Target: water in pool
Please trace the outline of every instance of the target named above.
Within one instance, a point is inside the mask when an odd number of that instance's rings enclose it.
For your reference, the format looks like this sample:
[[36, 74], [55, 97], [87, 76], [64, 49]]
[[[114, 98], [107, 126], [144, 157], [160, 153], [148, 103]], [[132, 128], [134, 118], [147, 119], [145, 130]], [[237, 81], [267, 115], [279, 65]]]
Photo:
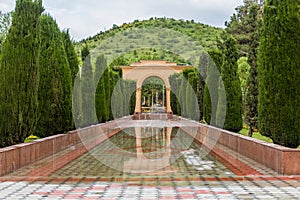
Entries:
[[135, 127], [125, 129], [101, 144], [87, 153], [51, 175], [53, 177], [106, 177], [111, 178], [157, 177], [170, 177], [174, 178], [189, 177], [211, 177], [230, 176], [234, 175], [231, 171], [209, 154], [187, 134], [183, 130], [179, 128], [166, 127], [162, 128], [154, 127]]

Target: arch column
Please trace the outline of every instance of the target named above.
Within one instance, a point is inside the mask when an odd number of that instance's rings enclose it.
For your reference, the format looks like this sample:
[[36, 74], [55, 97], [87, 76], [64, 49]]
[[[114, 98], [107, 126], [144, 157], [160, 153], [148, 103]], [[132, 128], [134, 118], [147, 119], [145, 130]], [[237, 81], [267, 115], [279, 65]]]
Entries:
[[166, 88], [166, 105], [167, 103], [166, 108], [168, 114], [172, 114], [173, 112], [172, 113], [171, 102], [171, 98], [170, 100], [171, 94], [171, 90], [168, 86], [168, 88]]
[[137, 114], [141, 113], [142, 109], [141, 108], [142, 92], [142, 88], [137, 86], [136, 93], [136, 100], [135, 113]]

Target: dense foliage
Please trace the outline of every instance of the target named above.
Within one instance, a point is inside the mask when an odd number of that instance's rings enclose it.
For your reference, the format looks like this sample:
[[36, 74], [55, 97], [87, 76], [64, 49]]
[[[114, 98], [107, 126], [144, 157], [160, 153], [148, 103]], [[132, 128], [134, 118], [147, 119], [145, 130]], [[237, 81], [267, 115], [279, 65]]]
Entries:
[[300, 125], [299, 121], [300, 115], [300, 69], [299, 65], [300, 61], [299, 51], [300, 47], [300, 18], [299, 1], [288, 1], [290, 0], [275, 1], [267, 0], [264, 9], [263, 26], [263, 30], [260, 38], [258, 75], [259, 79], [259, 128], [261, 133], [266, 136], [270, 136], [275, 143], [296, 148], [300, 143]]
[[[258, 81], [257, 62], [259, 39], [263, 11], [264, 0], [244, 0], [243, 5], [237, 7], [236, 12], [231, 18], [230, 22], [226, 22], [226, 31], [234, 36], [238, 43], [239, 55], [244, 57], [239, 60], [239, 75], [241, 80], [241, 84], [243, 95], [243, 111], [244, 121], [249, 127], [249, 136], [253, 136], [252, 135], [253, 130], [257, 128], [258, 124]], [[245, 70], [249, 66], [250, 66], [249, 70]], [[243, 60], [247, 57], [248, 61]], [[246, 62], [250, 63], [248, 66]]]
[[39, 49], [39, 24], [40, 16], [43, 11], [41, 0], [16, 0], [16, 8], [12, 20], [12, 24], [7, 35], [2, 48], [2, 57], [0, 77], [0, 142], [0, 146], [5, 146], [23, 142], [25, 138], [32, 134], [35, 128], [36, 122], [36, 117], [38, 85], [38, 71]]
[[62, 32], [64, 42], [64, 46], [68, 60], [70, 68], [72, 81], [72, 88], [74, 84], [74, 82], [78, 74], [79, 70], [79, 62], [77, 54], [69, 33], [69, 30], [67, 30]]
[[260, 10], [264, 3], [264, 0], [244, 0], [242, 5], [238, 6], [235, 10], [237, 11], [231, 17], [229, 22], [225, 22], [226, 28], [226, 32], [232, 35], [237, 40], [239, 53], [239, 57], [246, 56], [248, 55], [251, 50], [252, 47], [250, 45], [253, 41], [252, 34], [251, 30], [253, 26], [257, 21], [253, 17], [253, 8], [257, 10], [256, 11]]
[[223, 60], [223, 56], [221, 51], [218, 49], [214, 49], [208, 52], [211, 58], [208, 62], [208, 68], [206, 82], [204, 92], [203, 108], [204, 110], [204, 121], [209, 124], [215, 126], [216, 126], [216, 118], [218, 102], [219, 97], [218, 92], [220, 77], [220, 73]]
[[40, 34], [41, 32], [40, 43], [39, 72], [38, 107], [38, 116], [37, 125], [35, 133], [38, 137], [43, 137], [65, 132], [73, 128], [72, 108], [71, 85], [72, 84], [70, 67], [68, 61], [62, 34], [53, 18], [48, 15], [42, 15], [40, 21]]
[[[221, 69], [221, 75], [224, 85], [226, 93], [227, 108], [226, 112], [226, 116], [225, 120], [224, 129], [232, 131], [237, 132], [241, 130], [243, 125], [242, 114], [242, 94], [239, 77], [237, 72], [238, 70], [237, 62], [238, 58], [238, 53], [236, 40], [231, 36], [224, 33], [222, 38], [223, 40], [221, 45], [221, 49], [223, 53], [223, 61]], [[223, 114], [224, 107], [218, 105], [219, 112]], [[223, 104], [224, 101], [221, 99], [219, 99], [219, 105]]]
[[174, 74], [169, 77], [169, 80], [172, 92], [171, 99], [171, 107], [173, 112], [184, 117], [192, 119], [198, 121], [201, 119], [201, 115], [200, 110], [204, 110], [202, 109], [203, 104], [198, 102], [202, 102], [202, 96], [203, 90], [199, 83], [200, 77], [198, 70], [195, 68], [191, 69], [185, 69], [182, 73], [178, 74]]
[[258, 51], [260, 35], [260, 31], [262, 20], [261, 21], [262, 15], [262, 9], [259, 5], [255, 4], [249, 8], [249, 17], [248, 21], [252, 22], [250, 28], [249, 26], [249, 31], [252, 33], [250, 37], [251, 38], [250, 49], [248, 56], [248, 62], [250, 66], [249, 74], [246, 85], [247, 89], [245, 95], [245, 107], [244, 111], [245, 115], [245, 120], [249, 127], [249, 131], [248, 136], [252, 137], [254, 129], [258, 129]]

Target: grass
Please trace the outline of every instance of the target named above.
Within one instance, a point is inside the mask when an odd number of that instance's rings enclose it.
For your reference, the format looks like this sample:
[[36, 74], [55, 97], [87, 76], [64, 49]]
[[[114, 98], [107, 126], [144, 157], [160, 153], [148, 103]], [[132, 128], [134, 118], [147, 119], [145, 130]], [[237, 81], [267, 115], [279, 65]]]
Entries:
[[[258, 132], [254, 132], [253, 134], [253, 138], [258, 139], [262, 141], [269, 142], [269, 143], [273, 143], [272, 139], [268, 137], [262, 135]], [[243, 135], [245, 136], [248, 136], [248, 133], [249, 129], [245, 128], [243, 129], [238, 133]], [[300, 146], [297, 148], [300, 149]]]
[[[269, 142], [269, 143], [273, 143], [272, 139], [268, 137], [262, 135], [258, 132], [254, 132], [253, 134], [253, 138], [258, 139], [262, 141]], [[239, 133], [245, 136], [248, 136], [248, 133], [249, 129], [242, 129]]]
[[32, 135], [31, 135], [25, 139], [24, 143], [28, 143], [33, 141], [39, 139], [39, 137]]

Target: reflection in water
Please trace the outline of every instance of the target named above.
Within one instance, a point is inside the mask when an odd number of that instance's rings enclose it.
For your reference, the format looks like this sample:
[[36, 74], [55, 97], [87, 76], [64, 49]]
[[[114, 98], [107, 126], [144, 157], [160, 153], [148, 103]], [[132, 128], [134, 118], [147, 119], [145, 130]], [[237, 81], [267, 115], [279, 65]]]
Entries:
[[[177, 170], [171, 167], [170, 161], [171, 153], [171, 141], [172, 127], [167, 127], [162, 129], [153, 127], [149, 128], [135, 127], [136, 141], [136, 158], [132, 158], [124, 163], [124, 172], [137, 173], [147, 173], [151, 172], [151, 174], [159, 174], [171, 172], [175, 172]], [[143, 140], [147, 142], [143, 144]]]
[[206, 152], [203, 148], [193, 141], [193, 138], [188, 135], [180, 128], [162, 127], [152, 127], [140, 126], [138, 127], [125, 129], [116, 135], [110, 138], [93, 149], [88, 153], [75, 160], [68, 165], [60, 169], [50, 176], [55, 177], [116, 177], [128, 178], [131, 177], [143, 177], [147, 176], [156, 177], [177, 177], [222, 176], [229, 176], [233, 175], [231, 171]]

